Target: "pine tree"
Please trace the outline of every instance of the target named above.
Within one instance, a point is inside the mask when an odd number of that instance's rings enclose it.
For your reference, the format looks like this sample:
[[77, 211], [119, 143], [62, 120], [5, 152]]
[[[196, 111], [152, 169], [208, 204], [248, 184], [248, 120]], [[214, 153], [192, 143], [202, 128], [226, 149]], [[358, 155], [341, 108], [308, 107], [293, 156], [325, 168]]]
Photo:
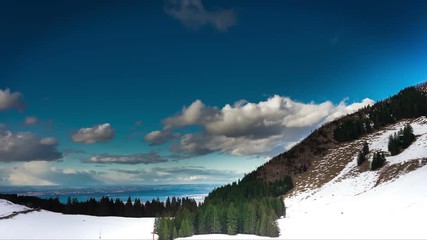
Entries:
[[170, 219], [166, 217], [161, 217], [163, 218], [160, 218], [158, 226], [159, 226], [157, 231], [156, 229], [156, 231], [159, 236], [159, 240], [170, 240], [172, 234], [171, 231], [171, 223]]
[[267, 217], [263, 209], [261, 213], [260, 211], [260, 215], [257, 228], [257, 234], [262, 236], [266, 236], [267, 234]]
[[278, 237], [280, 232], [280, 231], [278, 227], [277, 222], [275, 221], [277, 218], [274, 211], [272, 210], [271, 209], [270, 213], [267, 218], [265, 232], [266, 230], [266, 235], [270, 237]]
[[254, 206], [250, 203], [248, 203], [245, 208], [245, 212], [243, 222], [243, 233], [250, 234], [255, 234], [256, 232], [256, 211]]
[[133, 207], [131, 197], [129, 196], [125, 205], [125, 215], [129, 217], [132, 216], [133, 212]]
[[197, 230], [198, 234], [202, 234], [206, 233], [206, 219], [205, 212], [201, 211], [199, 211], [198, 216], [198, 223]]
[[193, 226], [188, 216], [184, 216], [182, 219], [180, 227], [178, 234], [179, 237], [188, 237], [194, 235]]
[[371, 165], [371, 170], [376, 170], [382, 167], [384, 164], [386, 160], [386, 159], [383, 153], [382, 153], [379, 152], [374, 154], [373, 159]]
[[172, 235], [172, 239], [178, 238], [179, 237], [177, 231], [175, 224], [173, 227]]
[[402, 133], [402, 137], [401, 144], [402, 149], [405, 149], [411, 145], [411, 144], [415, 139], [415, 135], [413, 134], [413, 130], [410, 124], [407, 124], [403, 129]]
[[231, 202], [227, 210], [227, 225], [226, 223], [227, 233], [229, 235], [233, 235], [237, 234], [237, 217], [238, 213], [237, 210], [234, 205], [233, 202]]
[[391, 155], [393, 156], [399, 154], [400, 150], [399, 138], [398, 137], [396, 134], [389, 136], [388, 149]]

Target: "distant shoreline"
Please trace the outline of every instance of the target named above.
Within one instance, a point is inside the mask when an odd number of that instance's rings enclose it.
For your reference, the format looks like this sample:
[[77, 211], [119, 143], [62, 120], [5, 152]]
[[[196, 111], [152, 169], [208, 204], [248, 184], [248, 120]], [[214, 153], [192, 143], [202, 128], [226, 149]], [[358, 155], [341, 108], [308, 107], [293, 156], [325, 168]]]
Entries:
[[195, 200], [198, 202], [202, 202], [209, 192], [220, 185], [212, 184], [190, 184], [168, 185], [160, 185], [130, 186], [111, 186], [77, 187], [59, 187], [53, 186], [41, 187], [37, 186], [23, 187], [12, 187], [8, 186], [3, 188], [0, 193], [9, 194], [16, 194], [26, 196], [33, 196], [45, 199], [58, 197], [60, 202], [66, 204], [68, 197], [76, 198], [80, 201], [85, 201], [91, 198], [98, 200], [106, 196], [114, 199], [118, 198], [123, 201], [125, 201], [130, 197], [134, 199], [138, 198], [142, 201], [150, 201], [159, 198], [160, 201], [166, 201], [168, 197], [172, 198], [173, 196], [181, 198], [187, 197]]

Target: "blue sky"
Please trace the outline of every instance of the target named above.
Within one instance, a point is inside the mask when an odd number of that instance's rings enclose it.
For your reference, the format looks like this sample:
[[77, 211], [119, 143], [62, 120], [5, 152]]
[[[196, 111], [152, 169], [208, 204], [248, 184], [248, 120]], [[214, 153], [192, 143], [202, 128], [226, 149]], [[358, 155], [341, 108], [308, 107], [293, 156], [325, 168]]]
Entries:
[[265, 162], [268, 158], [284, 151], [322, 123], [394, 94], [402, 88], [426, 81], [427, 2], [421, 1], [262, 1], [232, 1], [170, 0], [164, 1], [1, 1], [0, 9], [0, 185], [57, 185], [62, 186], [110, 184], [203, 183], [224, 183], [235, 180]]

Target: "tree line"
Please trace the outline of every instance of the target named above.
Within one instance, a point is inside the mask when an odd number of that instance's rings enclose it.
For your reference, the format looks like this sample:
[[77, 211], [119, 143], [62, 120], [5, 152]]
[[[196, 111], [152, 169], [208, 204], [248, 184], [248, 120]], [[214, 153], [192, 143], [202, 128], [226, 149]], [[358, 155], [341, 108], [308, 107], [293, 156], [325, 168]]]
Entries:
[[187, 237], [196, 234], [214, 234], [218, 233], [225, 234], [234, 235], [238, 233], [262, 235], [263, 236], [277, 237], [280, 233], [276, 221], [280, 216], [284, 216], [286, 212], [284, 202], [280, 196], [293, 188], [292, 177], [286, 176], [281, 180], [270, 183], [257, 179], [254, 172], [247, 175], [241, 180], [215, 189], [206, 197], [204, 202], [198, 206], [196, 211], [189, 209], [183, 209], [174, 215], [166, 214], [156, 219], [155, 224], [155, 230], [158, 235], [160, 240], [170, 240], [179, 237]]
[[95, 198], [91, 198], [85, 201], [78, 201], [76, 197], [72, 199], [69, 197], [66, 204], [61, 203], [58, 198], [43, 199], [35, 196], [23, 196], [15, 194], [0, 194], [0, 198], [8, 200], [14, 203], [24, 205], [33, 208], [40, 208], [45, 210], [67, 214], [79, 214], [97, 216], [109, 216], [132, 217], [155, 217], [164, 214], [174, 215], [182, 209], [188, 209], [192, 211], [197, 208], [197, 204], [194, 199], [186, 198], [168, 198], [165, 202], [158, 199], [154, 199], [151, 201], [142, 202], [138, 197], [133, 202], [130, 196], [125, 203], [118, 198], [114, 200], [108, 197], [102, 197], [98, 202]]
[[418, 90], [414, 87], [408, 87], [399, 92], [398, 94], [390, 98], [377, 103], [375, 105], [361, 109], [353, 118], [342, 120], [335, 129], [333, 134], [336, 141], [341, 142], [349, 141], [357, 139], [365, 133], [371, 133], [374, 129], [378, 129], [384, 126], [406, 118], [414, 118], [427, 115], [427, 94]]

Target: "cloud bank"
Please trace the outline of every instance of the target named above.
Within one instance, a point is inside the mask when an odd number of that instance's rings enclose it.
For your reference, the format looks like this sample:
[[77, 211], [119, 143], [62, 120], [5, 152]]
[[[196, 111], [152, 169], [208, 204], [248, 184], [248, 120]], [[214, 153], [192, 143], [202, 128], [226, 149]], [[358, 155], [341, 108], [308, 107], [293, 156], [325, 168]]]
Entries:
[[93, 156], [89, 158], [84, 160], [83, 162], [87, 163], [108, 164], [114, 164], [112, 163], [121, 164], [153, 164], [157, 163], [166, 162], [169, 160], [165, 158], [160, 156], [157, 152], [150, 152], [145, 154], [144, 153], [124, 155], [103, 154], [101, 155]]
[[49, 161], [58, 160], [62, 158], [64, 154], [58, 151], [58, 140], [52, 137], [45, 138], [41, 138], [29, 132], [21, 132], [13, 133], [5, 128], [4, 126], [0, 126], [0, 162], [8, 162], [31, 161], [42, 160]]
[[292, 100], [291, 98], [276, 95], [264, 101], [254, 103], [239, 101], [232, 105], [228, 104], [221, 108], [206, 106], [202, 101], [198, 100], [183, 108], [179, 114], [166, 118], [163, 122], [163, 130], [154, 131], [146, 135], [145, 140], [153, 145], [165, 143], [173, 136], [173, 130], [180, 129], [190, 126], [200, 126], [203, 130], [199, 132], [191, 132], [183, 135], [176, 141], [170, 143], [170, 150], [184, 157], [204, 155], [213, 152], [221, 152], [238, 156], [271, 156], [286, 151], [285, 146], [290, 146], [324, 123], [353, 112], [365, 106], [373, 104], [373, 100], [367, 98], [358, 103], [347, 104], [345, 100], [336, 105], [329, 101], [321, 103], [304, 103]]
[[0, 168], [0, 174], [4, 177], [0, 179], [0, 183], [16, 186], [74, 186], [95, 185], [101, 183], [96, 177], [96, 171], [79, 171], [71, 169], [62, 169], [51, 166], [50, 162], [44, 161], [34, 161], [25, 163], [12, 167], [6, 167]]
[[25, 110], [25, 104], [23, 99], [23, 95], [19, 92], [12, 92], [8, 89], [2, 90], [0, 88], [0, 111], [5, 111], [10, 109], [15, 108], [21, 111]]
[[105, 143], [113, 139], [115, 135], [115, 131], [114, 130], [110, 125], [109, 123], [103, 123], [105, 124], [96, 125], [90, 128], [82, 128], [77, 131], [73, 134], [72, 135], [72, 139], [74, 142], [78, 142], [86, 144], [91, 144], [99, 142]]
[[234, 11], [229, 9], [225, 10], [210, 11], [206, 10], [201, 1], [202, 0], [170, 0], [165, 8], [165, 12], [169, 15], [177, 19], [185, 26], [191, 29], [196, 30], [206, 25], [210, 25], [220, 31], [225, 31], [236, 24], [236, 19]]
[[170, 183], [174, 184], [179, 183], [199, 183], [202, 179], [204, 183], [223, 183], [235, 181], [243, 175], [233, 171], [210, 169], [202, 167], [192, 166], [187, 166], [185, 167], [161, 167], [149, 169], [138, 169], [132, 170], [114, 169], [104, 172], [99, 172], [96, 177], [101, 182], [112, 184], [120, 184], [132, 182], [133, 183], [143, 184], [152, 183], [161, 184]]
[[90, 170], [79, 170], [58, 168], [53, 166], [51, 162], [43, 161], [34, 161], [22, 163], [12, 166], [0, 166], [0, 185], [23, 186], [75, 186], [77, 187], [86, 186], [144, 184], [160, 184], [193, 183], [198, 183], [202, 180], [206, 183], [225, 183], [235, 181], [243, 175], [242, 173], [237, 173], [233, 171], [212, 169], [197, 166], [163, 167], [148, 169], [134, 169], [130, 170], [122, 169], [108, 169], [100, 171]]

